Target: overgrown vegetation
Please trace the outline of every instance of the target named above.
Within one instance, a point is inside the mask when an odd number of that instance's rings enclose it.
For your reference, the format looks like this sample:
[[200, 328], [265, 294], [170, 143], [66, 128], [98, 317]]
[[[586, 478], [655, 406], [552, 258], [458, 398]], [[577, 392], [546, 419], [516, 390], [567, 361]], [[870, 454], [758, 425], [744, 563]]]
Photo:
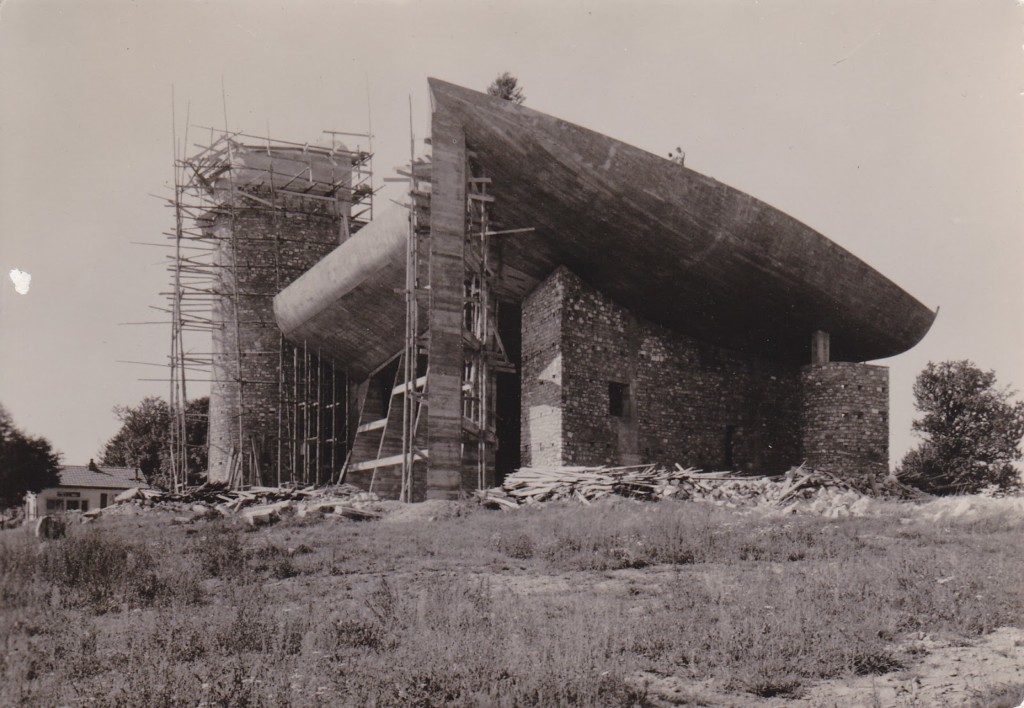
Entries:
[[58, 481], [60, 455], [52, 449], [51, 445], [45, 438], [29, 436], [17, 427], [8, 411], [0, 404], [0, 510], [21, 504], [26, 492], [36, 492], [50, 486], [55, 486]]
[[525, 101], [526, 97], [521, 86], [519, 86], [517, 77], [506, 71], [497, 76], [488, 87], [486, 91], [489, 95], [504, 99], [512, 102], [516, 104], [521, 104]]
[[[158, 396], [149, 396], [134, 406], [115, 406], [114, 413], [121, 422], [121, 429], [98, 451], [101, 464], [139, 468], [149, 483], [164, 488], [170, 488], [172, 479], [170, 457], [170, 437], [172, 412], [167, 402]], [[188, 456], [187, 465], [190, 483], [199, 483], [207, 468], [207, 447], [209, 398], [203, 397], [188, 401], [185, 412]]]
[[0, 533], [0, 704], [246, 705], [645, 705], [649, 699], [645, 675], [676, 675], [690, 681], [712, 681], [744, 703], [761, 696], [796, 697], [816, 680], [884, 674], [914, 661], [899, 641], [911, 632], [969, 638], [1022, 621], [1024, 552], [1011, 522], [899, 523], [898, 513], [883, 518], [743, 517], [701, 504], [619, 502], [584, 507], [554, 504], [507, 514], [467, 508], [451, 518], [396, 523], [293, 520], [253, 534], [224, 520], [175, 527], [157, 512], [137, 517], [109, 515], [92, 527], [76, 527], [68, 539], [41, 543], [18, 530]]
[[897, 475], [904, 481], [934, 494], [974, 493], [987, 486], [993, 486], [1004, 490], [1019, 487], [1021, 483], [1019, 472], [1014, 464], [1022, 459], [1020, 444], [1024, 434], [1024, 401], [1012, 401], [1017, 392], [996, 386], [995, 372], [981, 370], [968, 360], [929, 363], [914, 383], [915, 406], [923, 416], [913, 423], [914, 430], [924, 438], [921, 446], [907, 453], [897, 470]]

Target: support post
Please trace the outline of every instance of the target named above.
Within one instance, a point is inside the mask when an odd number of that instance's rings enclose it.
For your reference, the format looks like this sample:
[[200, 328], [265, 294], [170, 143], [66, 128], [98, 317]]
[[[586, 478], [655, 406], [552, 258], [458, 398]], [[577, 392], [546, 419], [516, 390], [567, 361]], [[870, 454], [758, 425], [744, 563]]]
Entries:
[[466, 233], [466, 151], [464, 131], [460, 122], [446, 107], [438, 106], [432, 116], [433, 165], [430, 222], [429, 367], [427, 385], [430, 395], [428, 410], [428, 442], [430, 454], [426, 482], [426, 499], [450, 499], [458, 497], [461, 486], [462, 448], [463, 308], [465, 270], [464, 253]]

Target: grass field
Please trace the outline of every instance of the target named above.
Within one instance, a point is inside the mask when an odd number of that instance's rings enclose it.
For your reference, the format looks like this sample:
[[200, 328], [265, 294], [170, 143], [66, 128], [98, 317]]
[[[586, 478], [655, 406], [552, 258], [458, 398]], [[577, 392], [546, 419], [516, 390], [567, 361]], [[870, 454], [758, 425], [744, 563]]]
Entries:
[[[1020, 520], [1000, 516], [971, 521], [918, 519], [907, 504], [871, 518], [741, 515], [706, 505], [678, 502], [638, 503], [621, 500], [587, 506], [553, 504], [503, 513], [464, 504], [426, 504], [372, 523], [328, 519], [291, 519], [254, 531], [231, 519], [175, 525], [166, 513], [109, 514], [58, 541], [40, 542], [19, 529], [0, 533], [0, 705], [489, 705], [775, 705], [820, 699], [825, 686], [912, 671], [929, 652], [924, 638], [953, 647], [970, 644], [999, 627], [1024, 627], [1024, 550]], [[1024, 682], [974, 687], [966, 704], [1014, 706], [1024, 695]]]

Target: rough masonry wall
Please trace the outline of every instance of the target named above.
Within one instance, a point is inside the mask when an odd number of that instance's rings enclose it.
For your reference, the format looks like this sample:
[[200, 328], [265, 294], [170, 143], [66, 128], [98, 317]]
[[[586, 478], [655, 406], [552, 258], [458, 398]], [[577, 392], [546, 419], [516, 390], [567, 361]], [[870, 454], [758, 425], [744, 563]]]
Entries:
[[802, 456], [809, 466], [828, 470], [846, 477], [879, 477], [888, 474], [888, 368], [849, 362], [832, 362], [827, 364], [806, 366], [801, 370], [802, 390]]
[[[799, 370], [745, 357], [644, 321], [596, 291], [565, 268], [560, 268], [523, 303], [523, 464], [631, 464], [643, 462], [677, 463], [708, 469], [730, 468], [768, 473], [782, 471], [799, 461]], [[622, 416], [610, 414], [610, 384], [618, 384], [624, 393]]]
[[560, 465], [563, 460], [562, 410], [564, 399], [562, 388], [562, 320], [564, 293], [563, 279], [552, 277], [536, 288], [522, 303], [521, 329], [522, 337], [521, 362], [521, 464], [525, 466]]
[[[227, 480], [230, 451], [244, 445], [250, 454], [253, 439], [260, 453], [261, 469], [266, 476], [277, 455], [278, 411], [284, 399], [293, 393], [279, 390], [280, 354], [280, 333], [273, 316], [272, 297], [339, 244], [339, 219], [325, 206], [294, 203], [289, 211], [249, 208], [218, 212], [211, 229], [220, 238], [217, 261], [219, 267], [218, 298], [213, 307], [213, 380], [210, 397], [210, 426], [209, 477], [211, 481]], [[291, 378], [292, 362], [289, 348], [283, 365], [286, 382]]]

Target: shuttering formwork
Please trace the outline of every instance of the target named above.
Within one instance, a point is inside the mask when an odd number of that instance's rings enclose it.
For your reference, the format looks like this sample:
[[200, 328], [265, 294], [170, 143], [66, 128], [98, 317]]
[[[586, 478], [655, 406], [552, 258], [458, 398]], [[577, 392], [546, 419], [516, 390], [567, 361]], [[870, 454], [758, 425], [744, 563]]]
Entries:
[[[285, 341], [273, 319], [272, 298], [309, 267], [368, 223], [373, 217], [372, 155], [368, 136], [333, 132], [319, 145], [288, 142], [239, 133], [211, 132], [208, 144], [189, 156], [176, 157], [173, 207], [176, 227], [166, 234], [173, 248], [168, 267], [171, 277], [168, 310], [172, 321], [170, 349], [171, 461], [175, 485], [185, 482], [188, 472], [187, 401], [199, 382], [210, 383], [209, 480], [241, 485], [282, 483], [323, 484], [337, 477], [349, 450], [348, 378], [343, 367], [306, 341]], [[350, 149], [338, 140], [342, 134], [366, 141], [367, 148]]]
[[[408, 231], [405, 247], [405, 304], [404, 339], [402, 349], [366, 375], [356, 392], [357, 420], [351, 459], [345, 470], [348, 481], [386, 497], [416, 502], [437, 495], [427, 470], [449, 464], [455, 486], [441, 494], [448, 497], [454, 490], [485, 489], [495, 484], [495, 452], [498, 441], [495, 420], [495, 373], [516, 372], [498, 332], [494, 282], [497, 275], [491, 242], [494, 232], [490, 209], [495, 200], [487, 191], [491, 182], [483, 167], [466, 152], [457, 153], [459, 179], [450, 216], [433, 211], [434, 184], [432, 176], [437, 165], [432, 155], [416, 156], [414, 138], [409, 164], [398, 171], [407, 187]], [[444, 421], [431, 420], [433, 406], [446, 412]], [[448, 447], [443, 449], [435, 443], [439, 434], [448, 433]], [[440, 383], [429, 384], [440, 374]]]

